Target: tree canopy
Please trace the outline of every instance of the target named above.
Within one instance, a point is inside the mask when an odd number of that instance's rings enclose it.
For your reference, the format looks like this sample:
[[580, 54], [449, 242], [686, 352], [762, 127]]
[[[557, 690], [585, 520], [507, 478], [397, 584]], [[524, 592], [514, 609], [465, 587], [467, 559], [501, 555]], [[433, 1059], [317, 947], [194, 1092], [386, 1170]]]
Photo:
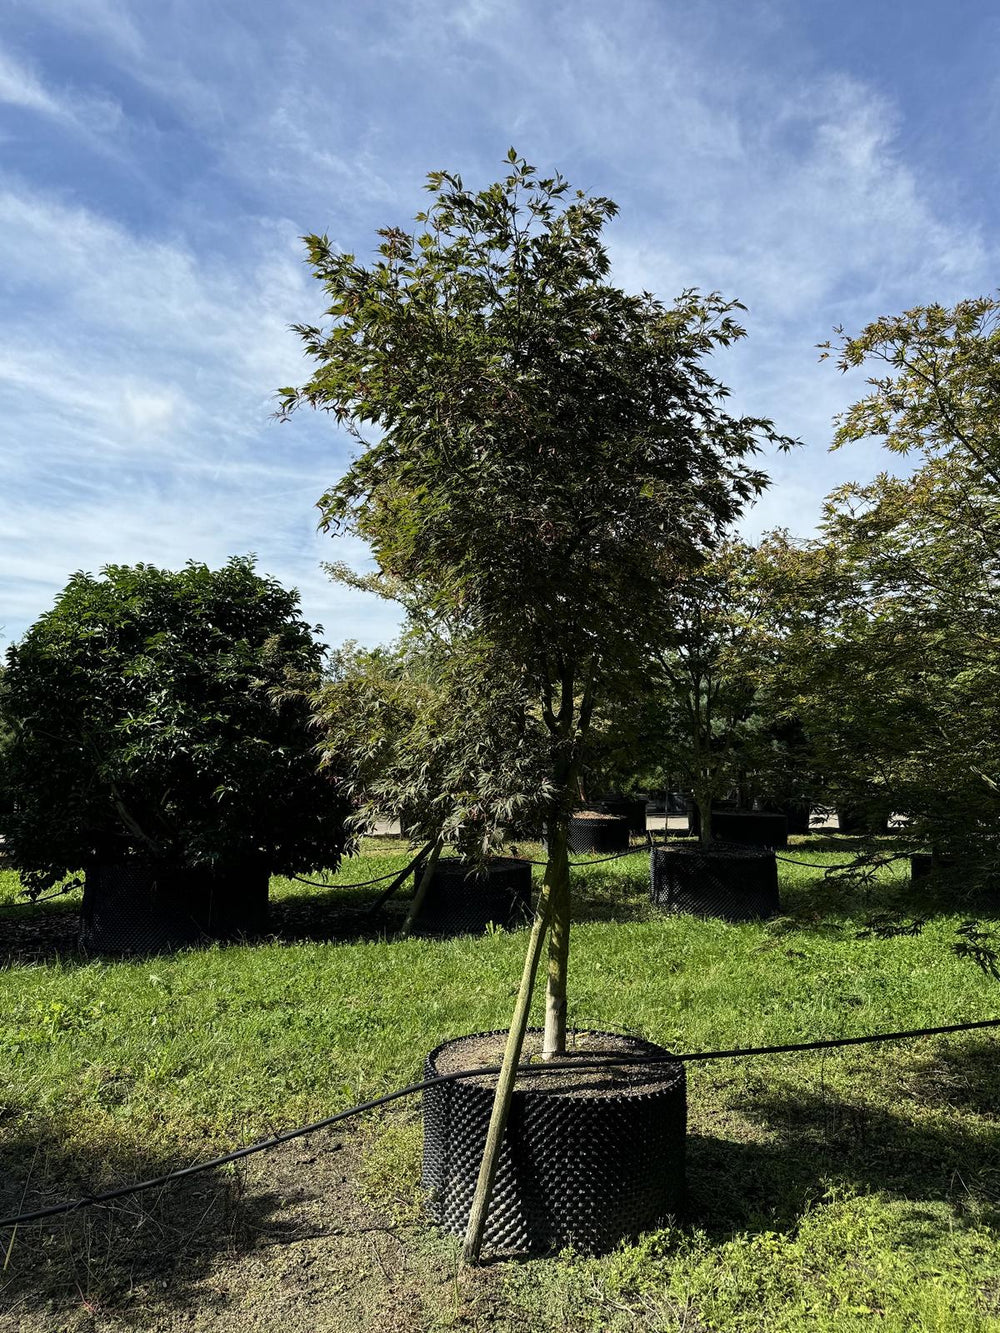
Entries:
[[746, 460], [766, 441], [779, 440], [768, 421], [727, 416], [721, 406], [726, 390], [701, 365], [705, 355], [744, 336], [734, 316], [740, 304], [687, 291], [669, 308], [647, 292], [633, 297], [610, 284], [601, 228], [618, 210], [609, 199], [572, 194], [562, 177], [543, 178], [512, 153], [507, 178], [475, 194], [457, 176], [435, 171], [427, 181], [434, 198], [416, 234], [386, 227], [376, 263], [366, 267], [316, 235], [306, 238], [312, 268], [331, 299], [328, 328], [299, 327], [307, 351], [320, 365], [305, 387], [283, 390], [284, 413], [305, 402], [329, 411], [359, 436], [369, 424], [379, 432], [320, 503], [324, 523], [334, 531], [355, 533], [370, 542], [378, 568], [517, 652], [541, 684], [561, 678], [560, 663], [582, 664], [584, 680], [630, 662], [650, 629], [649, 597], [678, 565], [689, 566], [767, 482]]
[[309, 707], [301, 686], [319, 677], [323, 650], [299, 612], [297, 594], [255, 571], [252, 558], [234, 558], [217, 571], [193, 561], [176, 573], [147, 565], [106, 567], [99, 577], [77, 572], [55, 603], [8, 652], [0, 687], [0, 713], [8, 730], [0, 757], [2, 786], [9, 800], [0, 802], [4, 838], [30, 892], [39, 893], [95, 859], [117, 860], [126, 855], [182, 866], [221, 865], [257, 860], [280, 872], [336, 865], [345, 846], [344, 818], [349, 811], [335, 766], [320, 774]]
[[849, 798], [911, 816], [910, 838], [949, 852], [963, 862], [966, 885], [989, 878], [1000, 868], [1000, 720], [996, 705], [1000, 680], [1000, 622], [996, 597], [1000, 572], [1000, 300], [983, 296], [946, 306], [925, 306], [874, 321], [853, 338], [838, 330], [837, 344], [824, 344], [824, 356], [836, 356], [840, 369], [871, 368], [867, 392], [838, 418], [834, 447], [873, 437], [894, 454], [915, 459], [916, 468], [903, 478], [883, 472], [870, 483], [845, 485], [828, 497], [820, 537], [800, 552], [798, 576], [785, 582], [784, 604], [794, 630], [789, 642], [790, 681], [834, 789]]

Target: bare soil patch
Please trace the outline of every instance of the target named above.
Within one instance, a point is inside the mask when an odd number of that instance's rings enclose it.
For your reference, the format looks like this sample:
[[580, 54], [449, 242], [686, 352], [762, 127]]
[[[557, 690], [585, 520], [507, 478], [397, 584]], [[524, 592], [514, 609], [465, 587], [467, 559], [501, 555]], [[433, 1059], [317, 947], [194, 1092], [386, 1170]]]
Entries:
[[[418, 1226], [412, 1199], [370, 1198], [363, 1185], [371, 1130], [347, 1136], [328, 1129], [222, 1169], [111, 1204], [19, 1230], [0, 1281], [0, 1331], [11, 1333], [113, 1333], [139, 1329], [155, 1333], [254, 1333], [281, 1329], [286, 1333], [344, 1333], [372, 1329], [403, 1333], [428, 1327], [427, 1302], [443, 1284], [454, 1283], [453, 1244]], [[2, 1214], [44, 1205], [59, 1197], [50, 1181], [38, 1178], [23, 1191], [5, 1169], [0, 1194]]]
[[[519, 1075], [515, 1085], [517, 1090], [585, 1097], [619, 1096], [633, 1089], [648, 1092], [675, 1085], [678, 1069], [672, 1064], [650, 1064], [644, 1060], [649, 1045], [623, 1035], [589, 1031], [570, 1034], [566, 1055], [545, 1063], [541, 1060], [542, 1032], [530, 1029], [525, 1035], [521, 1058], [521, 1064], [534, 1064], [545, 1073]], [[435, 1062], [439, 1073], [444, 1074], [469, 1069], [494, 1067], [501, 1064], [507, 1033], [497, 1032], [471, 1035], [453, 1040], [437, 1055]], [[618, 1058], [635, 1055], [635, 1063], [581, 1068], [604, 1057]], [[493, 1088], [497, 1085], [495, 1073], [469, 1079], [476, 1086]]]

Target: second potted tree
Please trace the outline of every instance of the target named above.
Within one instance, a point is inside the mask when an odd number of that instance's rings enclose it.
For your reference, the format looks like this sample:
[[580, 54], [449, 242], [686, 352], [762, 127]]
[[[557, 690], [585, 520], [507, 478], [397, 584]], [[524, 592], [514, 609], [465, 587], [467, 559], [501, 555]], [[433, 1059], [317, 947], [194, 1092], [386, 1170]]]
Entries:
[[148, 566], [108, 566], [99, 577], [77, 573], [55, 603], [9, 651], [0, 704], [8, 731], [0, 758], [6, 800], [0, 818], [6, 846], [31, 897], [82, 871], [85, 879], [81, 937], [86, 948], [107, 953], [151, 952], [205, 939], [258, 935], [267, 925], [269, 875], [336, 867], [345, 848], [348, 805], [335, 764], [320, 773], [303, 681], [318, 678], [323, 650], [298, 612], [297, 595], [255, 572], [251, 559], [234, 558], [218, 571], [193, 562], [177, 573]]

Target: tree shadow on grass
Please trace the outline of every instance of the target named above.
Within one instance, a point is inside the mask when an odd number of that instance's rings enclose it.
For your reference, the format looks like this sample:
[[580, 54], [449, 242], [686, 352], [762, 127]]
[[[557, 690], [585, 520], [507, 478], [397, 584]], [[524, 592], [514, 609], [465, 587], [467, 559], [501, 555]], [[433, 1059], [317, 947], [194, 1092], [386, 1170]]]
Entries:
[[[111, 1202], [35, 1223], [0, 1230], [0, 1253], [9, 1253], [0, 1278], [0, 1320], [40, 1315], [44, 1327], [64, 1326], [58, 1315], [148, 1311], [138, 1327], [160, 1327], [167, 1314], [188, 1311], [187, 1319], [211, 1320], [213, 1303], [220, 1309], [229, 1304], [226, 1287], [205, 1281], [215, 1273], [242, 1265], [249, 1272], [259, 1251], [265, 1272], [273, 1247], [303, 1247], [343, 1233], [342, 1202], [357, 1171], [352, 1144], [329, 1129], [225, 1167], [217, 1168]], [[191, 1164], [191, 1160], [109, 1142], [87, 1150], [67, 1150], [55, 1133], [49, 1143], [10, 1135], [0, 1146], [0, 1216], [8, 1216], [160, 1175]]]
[[903, 924], [959, 914], [985, 921], [1000, 917], [1000, 901], [995, 891], [971, 888], [955, 873], [943, 871], [912, 881], [907, 857], [875, 878], [865, 881], [826, 875], [821, 864], [812, 871], [805, 867], [779, 863], [783, 916], [777, 928], [829, 931], [854, 926], [863, 928], [874, 919], [881, 918]]
[[958, 1224], [1000, 1227], [1000, 1054], [995, 1042], [976, 1040], [937, 1051], [929, 1065], [914, 1065], [908, 1073], [898, 1112], [832, 1091], [772, 1090], [758, 1084], [745, 1094], [740, 1110], [769, 1136], [765, 1141], [734, 1141], [693, 1133], [689, 1138], [690, 1219], [720, 1240], [742, 1231], [794, 1231], [804, 1212], [832, 1188], [851, 1193], [881, 1193], [923, 1208], [921, 1234], [928, 1236]]
[[71, 963], [83, 961], [78, 942], [79, 930], [79, 908], [75, 905], [62, 903], [57, 905], [29, 904], [19, 905], [15, 911], [8, 910], [0, 914], [0, 968], [31, 964], [59, 959]]
[[[264, 933], [255, 940], [234, 940], [233, 944], [281, 942], [340, 942], [374, 940], [393, 935], [402, 923], [406, 908], [406, 899], [394, 900], [370, 915], [367, 909], [377, 902], [377, 889], [346, 890], [335, 887], [304, 889], [301, 894], [286, 894], [270, 904], [268, 925]], [[137, 958], [145, 955], [95, 955], [82, 948], [79, 941], [80, 918], [78, 906], [62, 904], [55, 906], [38, 904], [16, 914], [0, 915], [0, 969], [56, 961], [67, 967], [82, 966], [96, 957]]]

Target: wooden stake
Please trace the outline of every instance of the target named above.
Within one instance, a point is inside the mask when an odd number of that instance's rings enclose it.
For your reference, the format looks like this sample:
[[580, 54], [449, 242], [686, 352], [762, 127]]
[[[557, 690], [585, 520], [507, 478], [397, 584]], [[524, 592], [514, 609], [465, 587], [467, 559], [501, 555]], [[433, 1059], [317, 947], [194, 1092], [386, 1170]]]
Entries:
[[475, 1263], [479, 1259], [498, 1162], [500, 1145], [507, 1122], [526, 1028], [537, 970], [550, 917], [552, 900], [549, 867], [547, 867], [526, 954], [520, 987], [508, 1035], [494, 1100], [484, 1152], [470, 1213], [463, 1251], [463, 1263]]
[[378, 897], [365, 912], [366, 916], [374, 914], [401, 886], [410, 873], [433, 849], [434, 843], [429, 841], [415, 856], [396, 877], [385, 890], [380, 893]]
[[399, 934], [400, 938], [407, 938], [414, 924], [424, 900], [443, 846], [443, 842], [439, 839], [435, 843], [430, 852], [407, 915]]

